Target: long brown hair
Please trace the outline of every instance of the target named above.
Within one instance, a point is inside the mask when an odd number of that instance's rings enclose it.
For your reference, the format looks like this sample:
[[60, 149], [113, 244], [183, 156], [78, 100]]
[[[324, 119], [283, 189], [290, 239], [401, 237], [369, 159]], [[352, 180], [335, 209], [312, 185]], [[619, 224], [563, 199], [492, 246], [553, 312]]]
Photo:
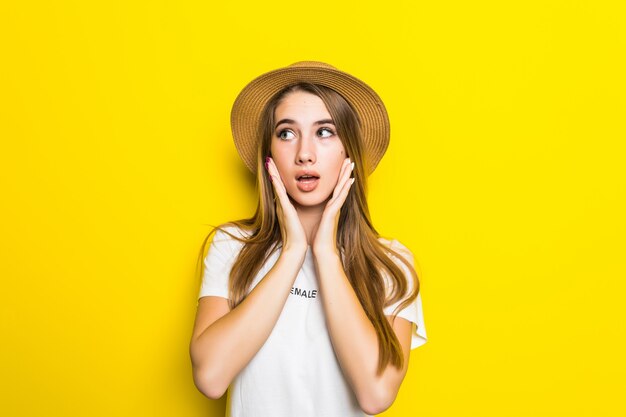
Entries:
[[[382, 309], [403, 299], [393, 316], [417, 297], [419, 290], [419, 281], [415, 270], [409, 261], [397, 252], [380, 242], [378, 233], [373, 227], [366, 198], [367, 192], [367, 163], [362, 146], [358, 115], [341, 95], [328, 87], [306, 83], [298, 83], [284, 89], [272, 98], [264, 110], [258, 137], [256, 180], [259, 193], [259, 199], [255, 214], [250, 218], [232, 221], [215, 227], [204, 240], [198, 261], [198, 270], [200, 272], [209, 236], [218, 229], [244, 244], [231, 270], [229, 280], [230, 308], [234, 308], [246, 297], [255, 276], [281, 242], [281, 234], [276, 212], [273, 189], [267, 173], [264, 168], [264, 157], [270, 155], [271, 139], [273, 135], [275, 107], [291, 92], [300, 91], [309, 92], [321, 98], [331, 116], [347, 154], [355, 164], [353, 175], [357, 178], [341, 209], [337, 237], [337, 246], [342, 254], [344, 270], [367, 316], [375, 328], [379, 345], [378, 373], [390, 363], [399, 368], [403, 365], [402, 348]], [[391, 259], [390, 254], [401, 260], [411, 273], [414, 284], [411, 288], [401, 268]], [[222, 228], [234, 225], [249, 233], [245, 238], [233, 235]], [[386, 290], [386, 285], [390, 285], [391, 291]]]

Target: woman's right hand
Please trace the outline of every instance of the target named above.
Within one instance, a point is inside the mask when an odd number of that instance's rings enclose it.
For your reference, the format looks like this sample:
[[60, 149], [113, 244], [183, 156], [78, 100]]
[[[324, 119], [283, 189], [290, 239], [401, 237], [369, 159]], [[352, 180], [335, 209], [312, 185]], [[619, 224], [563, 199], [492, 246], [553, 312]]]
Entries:
[[302, 250], [306, 251], [308, 244], [306, 234], [300, 220], [296, 210], [290, 200], [285, 187], [275, 164], [271, 157], [266, 157], [265, 166], [271, 179], [277, 202], [276, 207], [277, 215], [281, 231], [283, 250], [291, 249]]

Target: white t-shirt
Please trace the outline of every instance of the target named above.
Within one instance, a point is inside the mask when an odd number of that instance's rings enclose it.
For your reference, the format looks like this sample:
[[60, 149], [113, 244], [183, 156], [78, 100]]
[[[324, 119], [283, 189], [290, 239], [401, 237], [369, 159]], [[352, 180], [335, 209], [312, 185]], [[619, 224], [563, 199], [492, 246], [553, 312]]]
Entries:
[[[360, 408], [336, 358], [326, 324], [316, 276], [312, 251], [309, 245], [303, 264], [279, 318], [266, 342], [249, 363], [233, 380], [228, 390], [227, 417], [362, 417], [366, 415]], [[218, 296], [228, 299], [228, 282], [230, 270], [243, 244], [219, 230], [217, 230], [204, 261], [203, 280], [199, 296]], [[413, 323], [411, 350], [421, 345], [427, 341], [420, 292], [416, 300], [397, 314]], [[276, 262], [280, 254], [280, 247], [262, 267], [253, 281], [251, 289], [263, 278]], [[413, 261], [410, 251], [396, 240], [391, 241], [380, 239]], [[224, 228], [237, 236], [245, 236], [238, 228], [231, 226]], [[396, 261], [405, 272], [411, 284], [411, 275], [402, 262]], [[385, 308], [385, 314], [391, 314], [396, 305]]]

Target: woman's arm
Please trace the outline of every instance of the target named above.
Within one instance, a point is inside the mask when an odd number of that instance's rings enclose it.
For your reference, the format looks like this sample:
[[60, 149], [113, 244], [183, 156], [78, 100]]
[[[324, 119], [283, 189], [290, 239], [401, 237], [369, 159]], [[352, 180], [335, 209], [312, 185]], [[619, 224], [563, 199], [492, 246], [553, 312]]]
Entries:
[[355, 394], [361, 408], [368, 414], [377, 414], [388, 408], [394, 401], [408, 366], [412, 325], [409, 321], [397, 317], [392, 325], [402, 347], [404, 360], [402, 370], [388, 365], [381, 374], [377, 374], [379, 353], [378, 341], [376, 331], [366, 315], [345, 273], [336, 243], [340, 211], [356, 178], [350, 177], [355, 165], [346, 157], [331, 199], [326, 205], [316, 232], [313, 245], [313, 250], [320, 288], [320, 293], [326, 316], [326, 320], [333, 346], [341, 367]]
[[233, 379], [247, 364], [267, 340], [281, 312], [306, 255], [306, 248], [298, 248], [284, 249], [275, 265], [240, 304], [231, 311], [225, 298], [209, 296], [200, 298], [190, 348], [194, 381], [198, 389], [209, 398], [220, 398], [225, 392]]
[[194, 381], [199, 390], [211, 398], [219, 398], [224, 394], [233, 379], [248, 363], [263, 345], [271, 333], [278, 319], [305, 258], [308, 247], [306, 235], [295, 209], [291, 203], [274, 162], [268, 156], [265, 166], [273, 180], [273, 186], [276, 197], [276, 211], [281, 232], [282, 246], [281, 253], [276, 263], [265, 276], [239, 305], [230, 312], [227, 300], [219, 297], [204, 297], [200, 299], [190, 349], [193, 371]]
[[374, 328], [365, 313], [344, 271], [340, 256], [334, 251], [325, 251], [321, 253], [315, 253], [315, 261], [318, 274], [320, 293], [326, 316], [327, 324], [334, 349], [344, 374], [352, 387], [361, 408], [368, 414], [377, 414], [387, 409], [395, 399], [408, 367], [412, 326], [411, 322], [401, 318], [396, 318], [392, 325], [402, 347], [404, 360], [402, 369], [397, 369], [391, 364], [386, 367], [381, 374], [377, 376], [379, 348], [377, 336]]

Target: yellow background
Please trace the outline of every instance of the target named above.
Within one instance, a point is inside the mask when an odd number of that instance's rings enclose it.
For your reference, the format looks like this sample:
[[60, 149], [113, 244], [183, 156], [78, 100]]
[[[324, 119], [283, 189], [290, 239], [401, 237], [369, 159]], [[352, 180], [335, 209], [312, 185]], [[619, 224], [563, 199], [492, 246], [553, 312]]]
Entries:
[[366, 81], [382, 96], [390, 113], [393, 137], [387, 154], [371, 179], [370, 201], [374, 223], [383, 235], [395, 237], [412, 249], [419, 264], [428, 343], [412, 352], [410, 370], [396, 402], [384, 416], [626, 416], [625, 212], [626, 16], [622, 1], [530, 1], [239, 2], [111, 1], [2, 2], [0, 9], [0, 218], [2, 291], [0, 297], [0, 416], [220, 416], [225, 402], [205, 399], [193, 386], [187, 349], [200, 285], [193, 276], [198, 249], [210, 225], [253, 214], [254, 187], [231, 142], [229, 109], [240, 88], [260, 73], [301, 60], [324, 60]]

